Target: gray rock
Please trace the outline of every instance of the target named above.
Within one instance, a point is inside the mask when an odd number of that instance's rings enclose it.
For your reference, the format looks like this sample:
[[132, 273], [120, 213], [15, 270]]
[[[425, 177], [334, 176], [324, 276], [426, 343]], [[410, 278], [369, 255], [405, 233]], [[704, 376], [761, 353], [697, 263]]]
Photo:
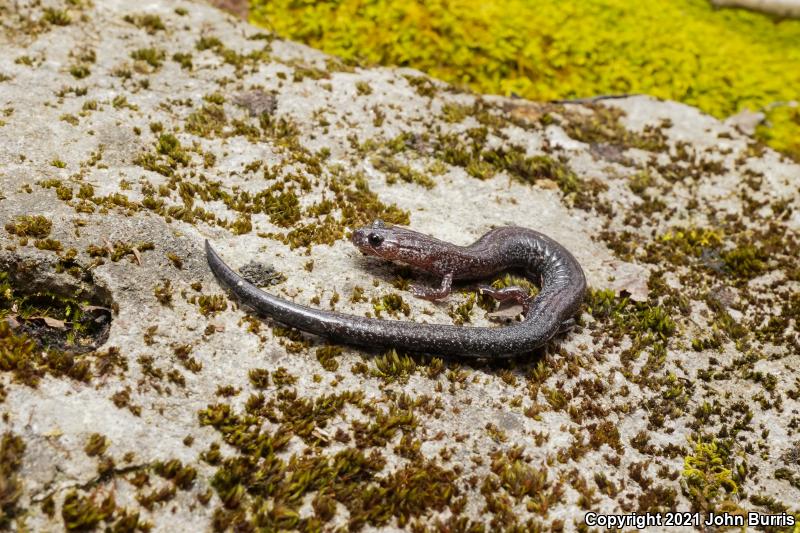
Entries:
[[[798, 511], [800, 472], [784, 458], [796, 457], [798, 394], [798, 251], [800, 167], [697, 109], [640, 96], [583, 106], [546, 104], [466, 93], [410, 69], [352, 68], [315, 50], [276, 38], [200, 3], [114, 1], [61, 5], [25, 1], [0, 5], [0, 226], [3, 314], [21, 323], [26, 312], [43, 316], [37, 326], [57, 328], [66, 349], [48, 354], [0, 324], [2, 471], [11, 526], [36, 531], [138, 520], [158, 531], [195, 531], [250, 523], [265, 529], [404, 529], [413, 524], [455, 529], [459, 519], [495, 530], [520, 525], [575, 529], [588, 509], [611, 513], [732, 505], [747, 510]], [[408, 304], [408, 317], [382, 310], [382, 318], [452, 323], [452, 309], [468, 300], [458, 292], [439, 304], [417, 300], [402, 288], [409, 272], [362, 257], [346, 242], [347, 231], [378, 216], [460, 244], [468, 244], [496, 225], [519, 224], [545, 232], [575, 252], [593, 289], [578, 328], [545, 350], [513, 362], [471, 362], [334, 347], [247, 313], [221, 291], [206, 266], [201, 246], [207, 238], [231, 265], [269, 264], [288, 278], [269, 290], [304, 304], [374, 315], [383, 297], [395, 292]], [[107, 340], [72, 318], [96, 308], [113, 309]], [[103, 346], [89, 353], [70, 353], [69, 343], [96, 335]], [[465, 327], [492, 324], [477, 305]]]

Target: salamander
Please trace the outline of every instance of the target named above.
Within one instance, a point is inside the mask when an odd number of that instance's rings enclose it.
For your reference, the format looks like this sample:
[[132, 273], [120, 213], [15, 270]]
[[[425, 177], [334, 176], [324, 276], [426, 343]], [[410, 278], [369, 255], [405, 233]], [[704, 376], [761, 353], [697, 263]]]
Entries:
[[510, 300], [523, 305], [522, 321], [499, 327], [468, 327], [370, 318], [317, 309], [292, 302], [264, 292], [240, 276], [225, 264], [206, 239], [205, 246], [208, 264], [219, 282], [249, 307], [286, 325], [343, 343], [368, 347], [390, 347], [424, 353], [487, 358], [509, 357], [532, 351], [573, 326], [586, 290], [586, 281], [582, 268], [570, 252], [554, 240], [534, 230], [513, 226], [494, 228], [469, 246], [458, 246], [403, 227], [390, 225], [377, 220], [372, 225], [357, 229], [352, 234], [351, 241], [363, 254], [405, 264], [441, 277], [441, 286], [434, 288], [412, 287], [412, 293], [422, 298], [437, 300], [449, 295], [453, 280], [480, 280], [507, 269], [521, 269], [541, 286], [539, 293], [532, 299], [521, 286], [497, 289], [484, 285], [479, 290], [498, 300]]

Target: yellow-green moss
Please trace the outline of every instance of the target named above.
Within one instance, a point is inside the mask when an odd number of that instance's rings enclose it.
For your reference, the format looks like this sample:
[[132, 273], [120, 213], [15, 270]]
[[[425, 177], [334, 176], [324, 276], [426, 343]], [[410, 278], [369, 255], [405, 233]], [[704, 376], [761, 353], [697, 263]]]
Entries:
[[10, 527], [12, 519], [16, 517], [21, 511], [16, 505], [22, 494], [23, 484], [18, 472], [22, 464], [22, 459], [25, 449], [25, 445], [22, 439], [10, 432], [5, 432], [0, 440], [0, 487], [0, 530]]
[[[800, 21], [779, 20], [741, 10], [717, 10], [704, 0], [680, 0], [673, 2], [610, 0], [524, 2], [481, 2], [477, 0], [447, 0], [432, 2], [385, 0], [365, 4], [356, 0], [305, 2], [252, 0], [250, 21], [353, 62], [392, 64], [418, 68], [438, 78], [486, 93], [515, 93], [536, 101], [614, 93], [646, 93], [696, 106], [719, 118], [747, 109], [763, 109], [772, 103], [796, 100], [800, 77]], [[759, 130], [759, 135], [774, 147], [800, 158], [797, 142], [800, 132], [796, 109], [777, 106], [766, 111], [770, 123]]]
[[22, 215], [15, 218], [13, 222], [10, 222], [5, 225], [5, 229], [10, 233], [22, 237], [27, 237], [44, 238], [48, 236], [52, 228], [52, 221], [41, 215]]

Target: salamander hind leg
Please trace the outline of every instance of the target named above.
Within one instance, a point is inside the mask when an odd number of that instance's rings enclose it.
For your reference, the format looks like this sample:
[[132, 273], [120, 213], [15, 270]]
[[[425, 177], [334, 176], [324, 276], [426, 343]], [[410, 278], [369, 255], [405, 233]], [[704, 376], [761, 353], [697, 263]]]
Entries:
[[489, 296], [500, 302], [509, 301], [522, 305], [523, 309], [523, 314], [527, 314], [532, 300], [527, 290], [517, 286], [513, 286], [497, 289], [487, 285], [481, 285], [478, 288], [481, 293]]
[[416, 297], [432, 301], [438, 300], [444, 298], [451, 293], [453, 274], [446, 274], [443, 279], [440, 287], [436, 288], [425, 287], [420, 285], [411, 285], [411, 293]]

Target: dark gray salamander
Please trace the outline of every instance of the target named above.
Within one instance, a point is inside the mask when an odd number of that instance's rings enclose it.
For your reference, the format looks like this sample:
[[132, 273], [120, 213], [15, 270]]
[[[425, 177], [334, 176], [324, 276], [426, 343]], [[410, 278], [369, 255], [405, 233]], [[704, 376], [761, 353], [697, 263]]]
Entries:
[[362, 253], [409, 265], [443, 277], [442, 286], [435, 289], [413, 288], [414, 295], [428, 299], [439, 299], [449, 294], [453, 279], [483, 279], [506, 269], [522, 269], [535, 280], [540, 281], [541, 291], [531, 300], [522, 288], [512, 287], [498, 290], [482, 285], [484, 292], [499, 300], [511, 300], [523, 304], [524, 315], [521, 321], [502, 327], [466, 327], [375, 319], [321, 310], [294, 303], [264, 292], [244, 279], [223, 262], [206, 240], [205, 246], [209, 266], [221, 284], [233, 292], [243, 303], [281, 323], [344, 343], [372, 347], [391, 347], [425, 353], [492, 358], [514, 356], [540, 347], [557, 334], [570, 328], [584, 297], [586, 286], [583, 270], [571, 253], [553, 239], [533, 230], [512, 226], [493, 229], [468, 247], [457, 246], [402, 227], [386, 225], [378, 220], [370, 226], [358, 229], [352, 234], [352, 242]]

